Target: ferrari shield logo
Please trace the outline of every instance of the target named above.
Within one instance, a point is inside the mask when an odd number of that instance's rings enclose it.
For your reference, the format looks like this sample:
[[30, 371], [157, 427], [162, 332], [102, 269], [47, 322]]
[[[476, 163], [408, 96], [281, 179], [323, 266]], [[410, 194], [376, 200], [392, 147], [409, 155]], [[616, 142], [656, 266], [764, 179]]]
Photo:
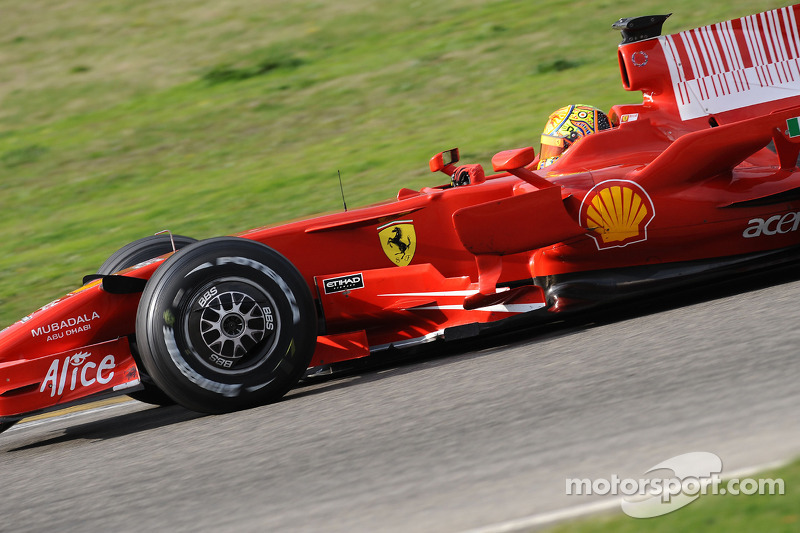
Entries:
[[416, 247], [416, 235], [412, 220], [400, 220], [378, 227], [378, 234], [382, 248], [387, 257], [395, 264], [399, 266], [407, 266], [413, 258]]
[[580, 207], [580, 221], [583, 226], [590, 230], [589, 235], [594, 239], [598, 249], [621, 247], [647, 240], [647, 227], [654, 217], [655, 213], [653, 203], [646, 191], [635, 182], [624, 180], [610, 180], [598, 184], [588, 192]]

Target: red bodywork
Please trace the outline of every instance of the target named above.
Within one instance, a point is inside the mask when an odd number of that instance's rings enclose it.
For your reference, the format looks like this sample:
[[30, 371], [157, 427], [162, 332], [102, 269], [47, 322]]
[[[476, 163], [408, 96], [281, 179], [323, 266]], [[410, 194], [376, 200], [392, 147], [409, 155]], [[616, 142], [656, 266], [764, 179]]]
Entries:
[[[624, 88], [644, 93], [643, 104], [614, 106], [609, 114], [614, 128], [578, 140], [552, 167], [536, 172], [532, 148], [500, 152], [492, 161], [496, 175], [485, 176], [479, 165], [444, 164], [441, 154], [431, 161], [431, 168], [450, 174], [467, 172], [469, 184], [399, 191], [396, 201], [298, 222], [248, 231], [239, 236], [264, 243], [285, 255], [303, 275], [317, 303], [321, 324], [312, 367], [362, 357], [386, 347], [400, 347], [441, 337], [461, 337], [478, 333], [483, 325], [527, 313], [535, 317], [582, 307], [702, 274], [716, 274], [726, 269], [770, 266], [791, 257], [800, 240], [800, 170], [796, 167], [800, 144], [800, 56], [799, 5], [703, 28], [620, 45], [618, 53]], [[97, 279], [34, 313], [0, 333], [0, 420], [15, 420], [26, 414], [110, 391], [126, 391], [140, 384], [140, 373], [128, 340], [133, 333], [140, 293], [109, 293]], [[147, 280], [164, 260], [163, 256], [123, 272], [126, 277]]]

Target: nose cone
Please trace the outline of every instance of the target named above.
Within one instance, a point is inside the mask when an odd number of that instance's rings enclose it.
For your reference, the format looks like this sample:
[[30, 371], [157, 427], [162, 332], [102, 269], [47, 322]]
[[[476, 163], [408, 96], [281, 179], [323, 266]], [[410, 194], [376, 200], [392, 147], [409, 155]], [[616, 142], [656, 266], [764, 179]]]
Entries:
[[133, 334], [136, 311], [140, 294], [111, 294], [102, 289], [100, 280], [96, 280], [48, 304], [0, 332], [0, 365], [22, 360], [28, 360], [106, 341]]

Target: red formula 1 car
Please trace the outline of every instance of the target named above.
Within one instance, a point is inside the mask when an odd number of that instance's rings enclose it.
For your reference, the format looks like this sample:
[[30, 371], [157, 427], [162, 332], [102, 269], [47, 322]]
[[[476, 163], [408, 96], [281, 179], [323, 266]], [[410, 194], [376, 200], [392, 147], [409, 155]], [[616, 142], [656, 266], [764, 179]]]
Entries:
[[363, 357], [373, 352], [444, 338], [466, 338], [513, 316], [543, 317], [711, 276], [773, 266], [798, 259], [800, 246], [800, 4], [672, 35], [659, 36], [665, 17], [639, 17], [616, 22], [624, 39], [617, 52], [624, 88], [644, 93], [643, 104], [614, 106], [608, 114], [612, 128], [579, 138], [555, 163], [540, 171], [532, 148], [502, 151], [491, 160], [495, 175], [486, 175], [480, 165], [459, 165], [457, 149], [437, 154], [430, 167], [452, 177], [447, 185], [398, 192], [396, 201], [205, 241], [159, 235], [136, 241], [116, 252], [85, 285], [13, 324], [0, 334], [0, 429], [31, 413], [115, 391], [155, 403], [177, 402], [192, 410], [217, 413], [279, 399], [312, 367]]

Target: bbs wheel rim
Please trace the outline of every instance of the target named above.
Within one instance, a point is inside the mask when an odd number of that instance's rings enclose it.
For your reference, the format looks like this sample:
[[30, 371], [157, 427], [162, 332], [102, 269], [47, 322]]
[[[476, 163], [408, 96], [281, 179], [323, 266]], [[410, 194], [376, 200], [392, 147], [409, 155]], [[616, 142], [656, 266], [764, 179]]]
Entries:
[[247, 294], [236, 291], [230, 291], [216, 296], [202, 312], [200, 321], [201, 333], [207, 348], [223, 358], [235, 360], [240, 359], [253, 346], [258, 343], [264, 338], [266, 331], [265, 311]]
[[184, 331], [192, 352], [202, 364], [218, 372], [241, 373], [261, 364], [270, 356], [277, 340], [275, 333], [280, 327], [276, 304], [272, 297], [261, 287], [243, 278], [226, 278], [204, 286], [193, 293], [189, 300], [188, 310], [184, 318]]

